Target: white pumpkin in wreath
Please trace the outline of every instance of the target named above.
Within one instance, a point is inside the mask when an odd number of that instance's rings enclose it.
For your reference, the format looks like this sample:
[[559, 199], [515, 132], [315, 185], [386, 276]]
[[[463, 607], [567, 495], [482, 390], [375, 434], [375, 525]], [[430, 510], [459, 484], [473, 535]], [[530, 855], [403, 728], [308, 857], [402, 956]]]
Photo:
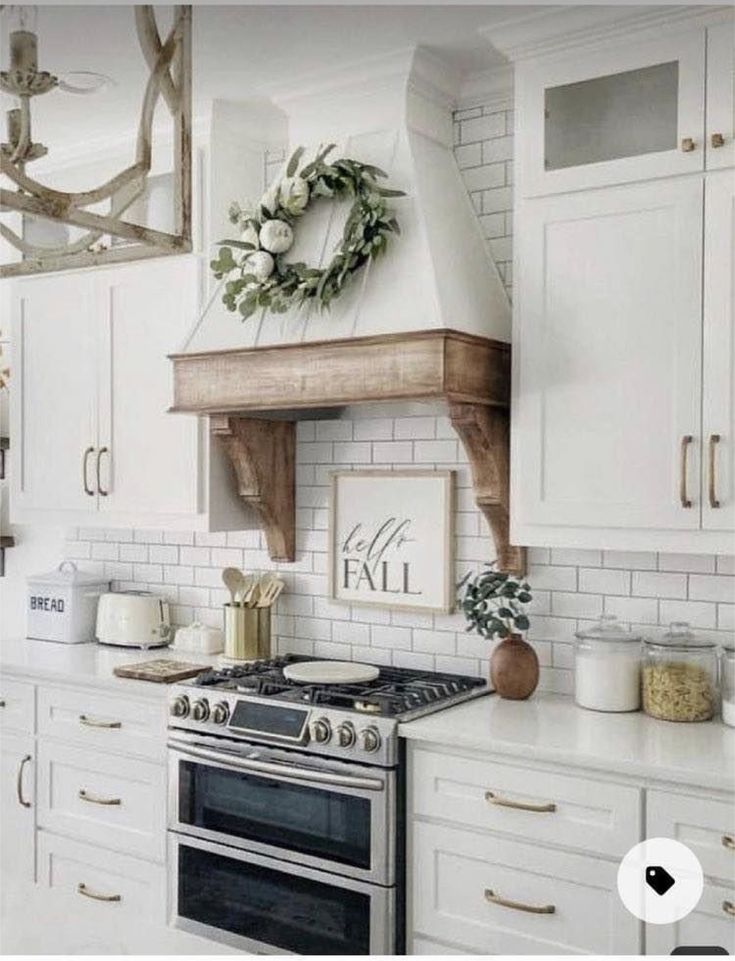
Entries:
[[266, 251], [256, 251], [248, 256], [246, 262], [246, 271], [254, 276], [258, 282], [262, 282], [268, 279], [273, 272], [275, 265], [274, 257]]
[[293, 231], [290, 225], [283, 221], [276, 219], [265, 221], [259, 232], [259, 241], [261, 247], [273, 254], [280, 254], [285, 252], [292, 246], [294, 239]]

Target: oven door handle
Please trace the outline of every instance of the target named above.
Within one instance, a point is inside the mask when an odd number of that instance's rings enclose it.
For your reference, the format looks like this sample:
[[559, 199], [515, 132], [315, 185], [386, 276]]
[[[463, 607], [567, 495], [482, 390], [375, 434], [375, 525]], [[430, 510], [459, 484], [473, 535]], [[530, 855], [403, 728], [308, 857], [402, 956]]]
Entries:
[[373, 791], [382, 791], [386, 788], [382, 779], [345, 775], [294, 766], [285, 763], [244, 758], [225, 753], [193, 746], [185, 742], [169, 739], [169, 746], [181, 754], [197, 759], [213, 762], [219, 765], [236, 769], [276, 775], [285, 779], [304, 781], [319, 784]]

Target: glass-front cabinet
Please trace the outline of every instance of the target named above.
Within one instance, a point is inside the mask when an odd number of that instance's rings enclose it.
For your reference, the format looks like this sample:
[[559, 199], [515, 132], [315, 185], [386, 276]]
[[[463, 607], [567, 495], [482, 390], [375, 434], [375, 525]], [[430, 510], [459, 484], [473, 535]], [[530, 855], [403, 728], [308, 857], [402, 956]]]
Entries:
[[559, 59], [526, 62], [518, 70], [519, 123], [524, 126], [519, 157], [522, 195], [533, 196], [699, 171], [705, 168], [705, 99], [706, 29], [689, 27], [686, 32], [643, 43], [591, 51]]

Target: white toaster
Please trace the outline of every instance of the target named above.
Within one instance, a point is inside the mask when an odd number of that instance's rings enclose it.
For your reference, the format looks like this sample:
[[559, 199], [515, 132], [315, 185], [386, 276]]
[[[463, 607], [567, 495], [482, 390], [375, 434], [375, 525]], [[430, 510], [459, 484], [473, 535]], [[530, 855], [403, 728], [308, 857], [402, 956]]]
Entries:
[[145, 648], [160, 646], [170, 643], [172, 636], [169, 605], [167, 601], [153, 593], [129, 591], [130, 592], [105, 593], [99, 599], [96, 624], [96, 636], [98, 641], [103, 644]]

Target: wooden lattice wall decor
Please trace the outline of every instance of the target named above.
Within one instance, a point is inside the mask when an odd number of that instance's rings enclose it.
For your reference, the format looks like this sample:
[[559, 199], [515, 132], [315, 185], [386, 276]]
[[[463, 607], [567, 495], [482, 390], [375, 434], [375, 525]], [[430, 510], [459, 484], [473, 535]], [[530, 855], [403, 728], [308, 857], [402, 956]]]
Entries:
[[[160, 34], [154, 6], [135, 6], [135, 26], [140, 46], [150, 72], [142, 101], [134, 163], [97, 187], [79, 192], [65, 192], [46, 186], [26, 173], [26, 165], [46, 153], [46, 148], [31, 141], [30, 100], [54, 88], [58, 80], [49, 73], [37, 70], [34, 34], [11, 34], [10, 69], [0, 72], [0, 89], [18, 98], [21, 106], [8, 115], [8, 142], [0, 145], [0, 171], [16, 189], [0, 189], [0, 213], [13, 212], [83, 229], [84, 234], [61, 246], [42, 246], [28, 241], [16, 230], [0, 221], [0, 236], [21, 254], [21, 259], [0, 267], [0, 277], [40, 273], [110, 262], [121, 262], [190, 251], [191, 240], [191, 6], [175, 6], [172, 25], [164, 39]], [[169, 233], [126, 221], [125, 212], [143, 195], [152, 166], [154, 111], [161, 97], [173, 121], [173, 233]], [[109, 201], [109, 210], [102, 214], [88, 208]], [[122, 244], [104, 245], [104, 237], [122, 240]]]

